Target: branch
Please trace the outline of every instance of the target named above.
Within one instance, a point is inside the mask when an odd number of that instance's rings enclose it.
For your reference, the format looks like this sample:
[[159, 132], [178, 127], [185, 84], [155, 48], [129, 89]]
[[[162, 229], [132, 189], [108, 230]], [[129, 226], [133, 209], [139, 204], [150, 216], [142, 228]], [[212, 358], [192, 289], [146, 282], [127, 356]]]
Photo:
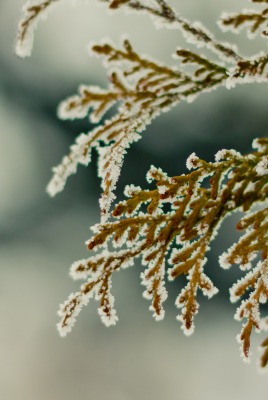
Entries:
[[[133, 185], [126, 187], [125, 194], [128, 198], [115, 206], [112, 215], [117, 220], [93, 226], [94, 236], [87, 242], [88, 250], [101, 250], [98, 254], [74, 263], [71, 269], [72, 278], [87, 280], [80, 290], [62, 305], [60, 313], [62, 319], [58, 326], [60, 333], [64, 335], [71, 330], [75, 319], [82, 307], [91, 297], [100, 300], [100, 314], [104, 322], [109, 325], [116, 322], [117, 318], [109, 292], [112, 274], [119, 269], [132, 266], [137, 257], [142, 257], [142, 263], [147, 269], [141, 274], [142, 284], [147, 287], [143, 295], [151, 301], [150, 308], [157, 321], [164, 317], [163, 304], [167, 297], [164, 279], [166, 271], [170, 280], [176, 279], [182, 274], [187, 276], [188, 282], [177, 297], [176, 306], [181, 309], [177, 319], [182, 322], [183, 331], [187, 334], [193, 333], [194, 319], [199, 307], [196, 297], [199, 288], [209, 299], [218, 291], [204, 271], [206, 255], [223, 219], [239, 208], [246, 212], [254, 205], [266, 201], [268, 193], [268, 139], [257, 139], [253, 144], [257, 150], [244, 156], [233, 150], [221, 150], [216, 155], [214, 164], [200, 159], [193, 153], [188, 159], [186, 165], [192, 172], [186, 175], [169, 178], [162, 170], [152, 167], [147, 175], [148, 182], [156, 181], [156, 189], [144, 190]], [[253, 226], [229, 251], [220, 257], [220, 265], [225, 268], [234, 263], [240, 263], [243, 270], [251, 268], [249, 264], [261, 251], [263, 260], [231, 289], [232, 301], [240, 298], [248, 288], [252, 288], [252, 293], [247, 301], [243, 302], [237, 313], [238, 319], [247, 318], [248, 322], [243, 328], [240, 338], [246, 358], [249, 354], [250, 336], [253, 327], [260, 329], [258, 304], [267, 300], [268, 288], [267, 279], [267, 248], [268, 208], [243, 217], [236, 228], [243, 230]], [[208, 177], [210, 185], [205, 184]], [[167, 262], [170, 266], [167, 272]]]
[[236, 62], [242, 59], [242, 58], [234, 47], [224, 43], [217, 41], [211, 33], [199, 23], [192, 23], [186, 19], [176, 14], [176, 12], [163, 0], [155, 0], [156, 4], [156, 8], [146, 5], [142, 2], [134, 0], [100, 0], [107, 3], [111, 9], [118, 8], [121, 6], [126, 6], [135, 11], [144, 11], [156, 17], [161, 21], [172, 24], [174, 28], [180, 29], [188, 42], [198, 43], [199, 46], [204, 46], [213, 51], [221, 57], [230, 61]]
[[[266, 69], [268, 58], [262, 56], [252, 60], [246, 60], [239, 62], [236, 68], [228, 69], [224, 66], [188, 50], [178, 49], [176, 53], [177, 58], [181, 60], [180, 68], [170, 68], [158, 62], [139, 55], [128, 40], [124, 40], [122, 49], [107, 43], [92, 46], [92, 53], [105, 58], [108, 69], [110, 84], [107, 90], [91, 86], [81, 86], [78, 94], [67, 99], [59, 106], [59, 117], [63, 119], [85, 118], [88, 114], [92, 122], [98, 122], [115, 103], [119, 106], [117, 115], [110, 120], [106, 120], [103, 124], [87, 134], [82, 134], [71, 148], [69, 155], [64, 157], [60, 165], [53, 169], [54, 174], [48, 186], [48, 193], [53, 196], [62, 190], [68, 177], [76, 172], [78, 164], [88, 165], [91, 160], [91, 149], [96, 148], [99, 154], [99, 175], [102, 180], [103, 193], [100, 201], [103, 223], [109, 215], [109, 208], [115, 197], [113, 193], [118, 179], [126, 150], [133, 142], [141, 138], [141, 133], [151, 121], [161, 113], [169, 110], [181, 101], [193, 101], [199, 94], [208, 92], [224, 84], [233, 86], [238, 82], [267, 82], [267, 76]], [[197, 69], [190, 74], [184, 71], [183, 66], [193, 63]], [[120, 74], [115, 68], [119, 62], [121, 66]]]
[[18, 28], [16, 44], [15, 50], [17, 55], [23, 58], [31, 55], [33, 44], [34, 36], [34, 32], [36, 28], [38, 23], [40, 19], [44, 19], [55, 4], [62, 0], [35, 0], [33, 1], [28, 1], [23, 8], [23, 13], [22, 18], [18, 24]]
[[[176, 28], [181, 30], [187, 41], [192, 42], [194, 39], [194, 42], [204, 46], [217, 53], [219, 56], [232, 62], [236, 62], [242, 59], [242, 58], [234, 47], [224, 43], [215, 40], [212, 33], [211, 33], [199, 23], [193, 23], [177, 15], [173, 9], [169, 6], [165, 0], [155, 0], [156, 8], [147, 5], [142, 2], [134, 0], [100, 0], [103, 2], [108, 3], [111, 9], [116, 9], [124, 5], [133, 10], [138, 11], [145, 11], [166, 23], [171, 24]], [[33, 42], [33, 34], [39, 20], [46, 16], [47, 11], [55, 4], [63, 0], [36, 0], [27, 3], [23, 9], [23, 15], [19, 25], [17, 37], [16, 52], [18, 56], [25, 57], [31, 54]]]
[[262, 3], [265, 8], [261, 11], [249, 10], [244, 10], [240, 13], [236, 14], [232, 14], [224, 13], [221, 18], [219, 22], [220, 26], [225, 30], [232, 30], [233, 32], [237, 32], [244, 27], [247, 28], [248, 34], [249, 37], [253, 37], [259, 30], [262, 30], [261, 33], [264, 37], [268, 37], [268, 15], [267, 0], [252, 0], [253, 3]]

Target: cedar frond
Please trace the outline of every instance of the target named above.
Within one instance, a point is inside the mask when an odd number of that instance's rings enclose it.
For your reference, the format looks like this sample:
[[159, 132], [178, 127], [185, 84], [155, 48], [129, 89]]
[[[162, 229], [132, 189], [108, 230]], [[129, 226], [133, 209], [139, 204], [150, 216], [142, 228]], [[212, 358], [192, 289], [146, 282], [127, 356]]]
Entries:
[[[244, 324], [240, 335], [238, 335], [238, 341], [242, 343], [242, 355], [247, 358], [249, 356], [250, 342], [250, 338], [253, 328], [255, 328], [256, 332], [260, 332], [262, 327], [259, 306], [260, 303], [266, 303], [268, 298], [268, 270], [267, 247], [267, 241], [268, 237], [266, 235], [266, 243], [262, 245], [261, 250], [262, 252], [266, 252], [266, 258], [258, 262], [255, 268], [248, 272], [244, 279], [240, 280], [232, 289], [231, 293], [234, 299], [241, 297], [245, 292], [247, 290], [252, 290], [247, 300], [243, 300], [235, 316], [236, 319], [241, 320], [244, 318], [248, 321]], [[266, 227], [266, 233], [267, 231], [267, 225]]]
[[[77, 94], [60, 103], [58, 114], [61, 119], [76, 119], [88, 117], [94, 123], [101, 124], [86, 134], [82, 133], [71, 147], [70, 152], [53, 171], [53, 176], [47, 188], [49, 194], [53, 196], [62, 190], [68, 177], [76, 172], [79, 164], [88, 165], [91, 160], [91, 151], [94, 147], [98, 153], [98, 171], [103, 192], [100, 200], [101, 223], [92, 228], [94, 235], [87, 243], [89, 251], [98, 250], [98, 254], [72, 264], [71, 272], [72, 278], [86, 280], [77, 293], [71, 295], [61, 308], [59, 313], [62, 319], [58, 326], [61, 335], [66, 335], [71, 329], [80, 310], [92, 297], [100, 302], [99, 313], [102, 320], [106, 325], [114, 325], [118, 319], [114, 306], [114, 298], [111, 292], [113, 272], [134, 265], [135, 259], [141, 257], [145, 271], [141, 273], [142, 283], [146, 288], [143, 295], [151, 301], [150, 309], [157, 321], [165, 317], [163, 304], [167, 297], [165, 282], [166, 272], [171, 281], [184, 274], [189, 281], [177, 297], [176, 305], [180, 310], [178, 318], [186, 335], [192, 333], [194, 328], [194, 318], [200, 308], [196, 298], [199, 290], [210, 299], [218, 291], [204, 270], [207, 253], [223, 219], [238, 209], [245, 214], [237, 226], [238, 231], [245, 231], [238, 242], [219, 258], [222, 268], [228, 268], [233, 264], [239, 264], [246, 275], [230, 289], [232, 302], [241, 299], [249, 291], [249, 296], [241, 304], [236, 313], [236, 319], [247, 319], [238, 338], [242, 345], [242, 351], [245, 358], [249, 356], [251, 334], [253, 329], [257, 331], [268, 330], [268, 318], [261, 318], [259, 305], [268, 301], [268, 207], [251, 213], [252, 206], [267, 201], [268, 189], [268, 138], [257, 139], [252, 143], [256, 151], [244, 156], [234, 150], [221, 150], [216, 154], [214, 164], [200, 159], [194, 153], [187, 159], [186, 167], [193, 171], [186, 175], [169, 177], [160, 169], [152, 167], [147, 175], [148, 183], [155, 181], [156, 186], [152, 191], [129, 185], [125, 191], [127, 199], [117, 204], [109, 216], [110, 205], [115, 198], [114, 192], [126, 151], [133, 142], [139, 140], [146, 127], [156, 117], [182, 101], [192, 101], [200, 94], [224, 86], [231, 88], [239, 83], [268, 82], [268, 57], [267, 53], [255, 54], [248, 58], [241, 56], [235, 46], [217, 41], [211, 33], [199, 23], [193, 23], [177, 14], [165, 0], [101, 0], [112, 9], [125, 9], [148, 13], [158, 25], [181, 30], [187, 42], [211, 51], [219, 57], [219, 61], [184, 48], [177, 50], [175, 56], [180, 62], [179, 67], [171, 67], [141, 55], [135, 50], [129, 40], [124, 40], [121, 48], [109, 43], [95, 44], [90, 51], [104, 58], [109, 82], [107, 89], [87, 85], [80, 86]], [[34, 31], [38, 22], [59, 0], [33, 0], [25, 5], [18, 30], [16, 52], [23, 57], [30, 55], [33, 42]], [[243, 11], [237, 14], [225, 14], [220, 21], [221, 28], [237, 30], [246, 26], [250, 34], [261, 31], [264, 36], [268, 35], [268, 0], [251, 0], [264, 8], [260, 11]], [[261, 344], [264, 350], [261, 360], [262, 367], [268, 363], [268, 338]], [[107, 119], [107, 112], [113, 110], [115, 105], [117, 111], [111, 119]], [[260, 257], [254, 268], [251, 262]]]
[[[261, 321], [259, 303], [266, 303], [268, 299], [268, 249], [267, 245], [268, 241], [268, 207], [262, 210], [254, 213], [242, 218], [237, 227], [240, 230], [246, 230], [246, 232], [237, 243], [234, 244], [226, 253], [221, 256], [221, 263], [224, 268], [228, 267], [232, 264], [239, 264], [242, 270], [249, 270], [244, 277], [237, 282], [230, 290], [231, 297], [231, 301], [235, 302], [245, 295], [246, 291], [250, 291], [249, 299], [243, 300], [234, 317], [239, 320], [245, 319], [248, 321], [243, 326], [241, 333], [238, 337], [238, 341], [242, 343], [242, 353], [245, 358], [249, 358], [250, 338], [253, 327], [259, 333], [261, 329]], [[252, 265], [252, 261], [259, 255], [261, 255], [261, 259], [253, 269]]]
[[93, 46], [92, 51], [98, 55], [104, 56], [109, 64], [116, 64], [123, 61], [126, 65], [121, 74], [113, 70], [109, 74], [110, 86], [106, 91], [97, 87], [81, 86], [78, 95], [70, 97], [59, 106], [59, 117], [63, 119], [83, 118], [89, 114], [91, 121], [96, 123], [115, 103], [119, 104], [118, 114], [110, 120], [106, 120], [102, 126], [95, 129], [86, 135], [82, 134], [71, 148], [70, 154], [62, 159], [62, 163], [53, 169], [54, 175], [48, 186], [48, 193], [53, 196], [64, 188], [66, 179], [72, 174], [76, 172], [78, 163], [86, 165], [91, 161], [90, 151], [94, 147], [99, 151], [99, 175], [102, 179], [103, 194], [100, 201], [102, 216], [106, 218], [111, 203], [114, 198], [113, 192], [119, 175], [125, 152], [132, 142], [138, 140], [142, 131], [161, 111], [165, 111], [178, 102], [183, 95], [183, 89], [189, 91], [189, 84], [194, 87], [196, 85], [186, 73], [172, 69], [140, 56], [135, 52], [129, 41], [125, 39], [122, 51], [109, 44], [97, 45]]
[[[152, 1], [147, 4], [143, 1], [133, 0], [98, 0], [109, 4], [110, 9], [116, 9], [122, 6], [126, 6], [130, 9], [137, 11], [144, 11], [157, 18], [157, 21], [161, 21], [168, 24], [172, 24], [174, 28], [180, 29], [188, 42], [196, 41], [200, 46], [204, 46], [215, 52], [220, 56], [230, 61], [239, 61], [241, 57], [233, 46], [217, 41], [211, 33], [199, 23], [192, 23], [178, 15], [174, 11], [165, 0], [156, 0]], [[63, 0], [32, 0], [24, 5], [22, 18], [19, 23], [19, 27], [17, 36], [16, 51], [17, 55], [23, 57], [30, 56], [32, 49], [34, 31], [40, 18], [45, 18], [47, 10], [51, 9], [51, 6]], [[155, 2], [155, 8], [151, 5]]]
[[[148, 182], [156, 181], [156, 188], [152, 190], [143, 190], [132, 185], [126, 187], [125, 194], [128, 198], [115, 206], [112, 215], [116, 220], [94, 226], [95, 235], [87, 242], [88, 250], [101, 250], [98, 254], [74, 263], [71, 269], [71, 275], [76, 279], [87, 279], [86, 283], [82, 285], [80, 291], [71, 297], [61, 308], [60, 314], [62, 319], [58, 326], [61, 334], [65, 335], [72, 327], [76, 316], [92, 296], [100, 301], [100, 315], [106, 324], [114, 324], [117, 319], [110, 296], [111, 278], [114, 271], [133, 265], [136, 258], [142, 257], [142, 264], [147, 268], [141, 273], [142, 284], [146, 286], [144, 296], [151, 300], [151, 309], [156, 320], [162, 319], [164, 315], [163, 303], [167, 297], [164, 278], [169, 264], [168, 276], [171, 281], [183, 274], [187, 276], [188, 282], [177, 298], [176, 306], [182, 309], [178, 316], [185, 334], [193, 333], [194, 319], [199, 307], [196, 297], [199, 288], [209, 299], [218, 291], [204, 271], [206, 255], [223, 219], [237, 209], [248, 211], [254, 204], [261, 203], [267, 199], [268, 191], [268, 139], [260, 139], [253, 142], [257, 151], [244, 156], [233, 150], [221, 150], [216, 155], [214, 164], [200, 159], [193, 153], [188, 159], [186, 164], [188, 169], [194, 169], [191, 173], [170, 178], [160, 169], [151, 167], [147, 175]], [[256, 253], [261, 251], [264, 258], [251, 275], [246, 275], [244, 282], [236, 286], [233, 290], [235, 296], [241, 296], [249, 286], [254, 289], [248, 303], [243, 303], [239, 316], [248, 318], [248, 323], [244, 329], [241, 337], [244, 343], [244, 352], [248, 355], [250, 333], [253, 326], [259, 328], [256, 318], [258, 301], [263, 301], [267, 290], [264, 284], [267, 267], [267, 251], [263, 251], [267, 244], [268, 208], [242, 218], [238, 226], [240, 230], [253, 226], [253, 232], [247, 233], [227, 254], [220, 257], [220, 263], [224, 267], [233, 262], [240, 263], [242, 268]], [[205, 184], [208, 177], [210, 185]], [[249, 307], [251, 312], [245, 312]]]
[[75, 144], [71, 146], [69, 155], [64, 157], [60, 165], [53, 168], [53, 176], [47, 187], [47, 191], [51, 196], [55, 196], [58, 192], [62, 191], [69, 176], [76, 173], [78, 164], [87, 165], [91, 160], [91, 150], [95, 147], [99, 154], [99, 175], [102, 180], [102, 185], [103, 193], [100, 200], [101, 212], [104, 220], [107, 218], [110, 205], [115, 197], [113, 194], [120, 172], [124, 156], [126, 151], [132, 143], [140, 139], [139, 132], [144, 130], [154, 116], [153, 111], [150, 112], [138, 112], [132, 115], [128, 115], [120, 114], [105, 122], [103, 126], [97, 128], [87, 134], [81, 134], [76, 140]]
[[23, 15], [21, 21], [19, 22], [17, 35], [16, 48], [16, 53], [21, 57], [25, 57], [30, 56], [32, 50], [34, 35], [34, 30], [36, 29], [38, 21], [45, 18], [49, 9], [57, 3], [62, 0], [36, 0], [32, 1], [28, 1], [25, 5], [23, 9]]
[[183, 49], [177, 49], [176, 54], [178, 56], [182, 59], [182, 64], [192, 64], [198, 66], [194, 73], [194, 77], [198, 78], [201, 76], [206, 74], [204, 81], [208, 82], [216, 78], [216, 80], [221, 78], [225, 79], [227, 74], [227, 70], [224, 66], [211, 61], [205, 57], [195, 53], [189, 50]]
[[[207, 91], [214, 86], [220, 85], [222, 81], [228, 77], [223, 67], [217, 67], [217, 71], [212, 71], [212, 64], [208, 64], [208, 73], [205, 78], [193, 77], [183, 71], [168, 67], [152, 60], [140, 56], [128, 40], [124, 40], [122, 50], [110, 44], [94, 45], [92, 51], [99, 56], [104, 56], [108, 65], [116, 65], [123, 62], [121, 74], [113, 69], [109, 73], [110, 86], [106, 91], [97, 87], [81, 86], [78, 95], [70, 97], [59, 106], [59, 117], [63, 119], [85, 118], [88, 114], [92, 122], [97, 122], [104, 116], [106, 111], [117, 103], [119, 107], [117, 115], [86, 135], [82, 134], [71, 148], [70, 154], [62, 159], [62, 163], [53, 169], [54, 175], [48, 186], [48, 193], [53, 196], [64, 188], [66, 179], [72, 174], [76, 172], [78, 163], [86, 165], [90, 162], [90, 151], [94, 147], [99, 151], [99, 175], [102, 179], [103, 194], [100, 201], [103, 218], [107, 217], [110, 205], [114, 197], [113, 193], [119, 174], [125, 152], [132, 142], [138, 140], [142, 131], [159, 113], [168, 111], [173, 106], [182, 100], [186, 100], [194, 97], [203, 91]], [[205, 72], [207, 66], [202, 66]]]
[[[59, 117], [63, 119], [85, 118], [88, 114], [92, 122], [98, 122], [114, 104], [119, 104], [118, 113], [110, 120], [106, 120], [103, 125], [86, 134], [82, 134], [71, 148], [70, 154], [64, 157], [61, 164], [53, 169], [54, 175], [48, 186], [48, 193], [53, 196], [63, 189], [67, 178], [72, 174], [76, 172], [78, 164], [89, 165], [91, 149], [95, 147], [99, 154], [99, 175], [102, 180], [103, 193], [100, 202], [103, 220], [108, 217], [110, 206], [115, 197], [113, 193], [119, 176], [125, 152], [132, 142], [140, 139], [140, 134], [151, 121], [162, 112], [166, 111], [183, 100], [192, 101], [201, 93], [209, 91], [225, 83], [231, 86], [246, 76], [254, 82], [259, 80], [266, 81], [267, 77], [265, 69], [268, 58], [260, 57], [253, 61], [245, 61], [238, 64], [236, 69], [232, 68], [229, 70], [224, 66], [188, 50], [178, 49], [176, 55], [182, 60], [181, 67], [187, 64], [194, 64], [198, 66], [194, 73], [186, 73], [183, 69], [171, 68], [151, 59], [140, 56], [134, 49], [129, 40], [124, 40], [122, 49], [107, 43], [93, 46], [91, 50], [95, 55], [105, 57], [108, 70], [110, 85], [107, 90], [91, 86], [80, 86], [79, 94], [66, 99], [59, 107]], [[114, 66], [121, 66], [121, 72], [114, 70]]]
[[219, 22], [220, 26], [226, 30], [228, 29], [236, 32], [245, 27], [247, 30], [250, 37], [251, 37], [259, 31], [261, 30], [261, 34], [266, 37], [268, 36], [268, 15], [267, 0], [252, 0], [253, 3], [263, 3], [264, 9], [259, 11], [253, 10], [244, 10], [240, 13], [236, 14], [230, 14], [224, 13], [221, 18]]
[[[220, 52], [221, 56], [231, 54], [233, 65], [223, 64], [185, 49], [178, 49], [176, 54], [181, 60], [180, 68], [172, 68], [140, 55], [133, 47], [129, 40], [124, 40], [122, 48], [118, 48], [109, 43], [94, 45], [91, 50], [95, 55], [104, 57], [108, 68], [107, 74], [111, 85], [105, 90], [95, 86], [80, 86], [78, 94], [69, 98], [60, 104], [58, 114], [61, 119], [83, 118], [89, 116], [90, 120], [95, 123], [99, 122], [114, 105], [118, 105], [118, 112], [111, 120], [107, 120], [99, 127], [88, 133], [80, 135], [72, 146], [69, 155], [65, 156], [60, 164], [53, 169], [54, 174], [47, 188], [49, 194], [53, 196], [64, 188], [66, 179], [77, 171], [78, 164], [88, 165], [91, 159], [91, 148], [96, 148], [99, 154], [99, 175], [102, 180], [101, 184], [103, 192], [100, 202], [103, 221], [108, 217], [110, 206], [115, 197], [113, 193], [118, 179], [126, 150], [132, 143], [140, 138], [140, 134], [151, 121], [162, 112], [165, 112], [183, 100], [192, 101], [200, 94], [216, 88], [224, 84], [228, 87], [233, 87], [236, 83], [257, 82], [266, 82], [268, 78], [266, 71], [268, 57], [263, 55], [247, 60], [230, 51], [229, 47], [215, 41], [210, 34], [201, 27], [190, 23], [178, 16], [164, 0], [156, 0], [149, 4], [132, 1], [108, 1], [111, 8], [117, 8], [123, 6], [145, 11], [154, 14], [168, 22], [177, 24], [184, 33], [190, 34], [208, 47]], [[40, 15], [55, 2], [60, 0], [49, 0], [45, 2], [40, 0], [32, 5], [26, 5], [25, 17], [20, 24], [21, 34], [17, 45], [22, 46]], [[186, 64], [195, 64], [197, 68], [194, 73], [187, 72], [182, 68]], [[156, 8], [152, 8], [153, 2]]]
[[[198, 47], [204, 46], [216, 53], [219, 56], [230, 61], [238, 61], [242, 58], [238, 53], [236, 48], [225, 43], [220, 42], [215, 39], [212, 33], [208, 31], [208, 29], [204, 27], [199, 23], [193, 23], [177, 14], [169, 4], [164, 0], [157, 0], [149, 2], [134, 0], [114, 2], [114, 3], [118, 3], [131, 9], [138, 12], [145, 12], [155, 17], [155, 21], [158, 26], [162, 23], [172, 25], [173, 29], [179, 29], [182, 33], [187, 41], [191, 43], [193, 42], [198, 43]], [[108, 2], [110, 8], [113, 8], [114, 0], [100, 0], [107, 4]], [[155, 7], [153, 7], [153, 3], [155, 3]]]

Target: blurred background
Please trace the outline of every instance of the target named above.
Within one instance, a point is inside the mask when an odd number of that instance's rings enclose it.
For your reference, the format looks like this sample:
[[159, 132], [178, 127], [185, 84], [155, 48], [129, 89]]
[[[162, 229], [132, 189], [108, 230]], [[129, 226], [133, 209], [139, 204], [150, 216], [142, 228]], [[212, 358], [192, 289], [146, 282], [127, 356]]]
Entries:
[[[58, 120], [56, 114], [57, 105], [61, 100], [75, 92], [80, 83], [106, 85], [105, 71], [100, 61], [88, 57], [88, 43], [110, 37], [116, 44], [126, 32], [138, 50], [170, 64], [175, 62], [171, 56], [177, 46], [186, 46], [178, 31], [156, 30], [148, 16], [126, 15], [121, 12], [109, 15], [105, 8], [96, 6], [97, 0], [80, 1], [80, 6], [74, 7], [71, 1], [62, 2], [52, 12], [47, 20], [39, 24], [32, 57], [23, 61], [17, 58], [13, 52], [16, 27], [24, 0], [0, 0], [0, 238], [0, 314], [1, 318], [0, 341], [0, 398], [4, 400], [78, 400], [82, 399], [117, 400], [174, 400], [251, 399], [257, 393], [260, 398], [267, 393], [267, 377], [258, 374], [255, 365], [258, 354], [256, 347], [262, 338], [254, 336], [253, 344], [254, 356], [250, 366], [242, 362], [235, 337], [242, 327], [232, 318], [236, 307], [229, 304], [228, 289], [239, 276], [236, 266], [230, 272], [219, 269], [217, 258], [237, 237], [234, 227], [239, 215], [227, 220], [213, 245], [206, 271], [220, 289], [220, 294], [211, 301], [200, 297], [201, 307], [197, 317], [195, 334], [189, 338], [184, 337], [177, 321], [174, 301], [182, 283], [168, 284], [169, 298], [166, 304], [166, 319], [160, 323], [154, 322], [148, 309], [149, 303], [143, 299], [139, 276], [141, 269], [140, 265], [114, 276], [113, 291], [120, 320], [117, 326], [107, 329], [100, 322], [96, 312], [97, 306], [93, 301], [83, 310], [71, 335], [61, 340], [55, 328], [58, 306], [79, 285], [68, 277], [69, 266], [73, 261], [88, 256], [84, 243], [90, 236], [89, 227], [99, 221], [98, 198], [100, 194], [99, 181], [96, 175], [96, 158], [87, 169], [80, 167], [79, 173], [68, 181], [65, 191], [51, 200], [44, 191], [51, 175], [51, 168], [58, 163], [78, 133], [91, 129], [88, 121], [64, 122]], [[208, 95], [204, 95], [192, 104], [180, 104], [171, 112], [157, 119], [144, 134], [144, 138], [130, 149], [125, 161], [118, 188], [120, 194], [128, 182], [146, 186], [145, 174], [151, 164], [161, 167], [171, 175], [185, 173], [185, 160], [192, 151], [211, 161], [215, 152], [222, 148], [234, 148], [242, 152], [250, 151], [253, 138], [267, 135], [267, 90], [265, 86], [250, 85], [238, 87], [230, 92], [222, 88]], [[246, 0], [217, 2], [209, 0], [184, 2], [175, 0], [171, 3], [187, 18], [201, 21], [221, 39], [235, 41], [245, 55], [250, 55], [266, 49], [267, 44], [261, 39], [249, 42], [244, 35], [221, 34], [215, 22], [223, 10], [236, 11], [247, 5]]]

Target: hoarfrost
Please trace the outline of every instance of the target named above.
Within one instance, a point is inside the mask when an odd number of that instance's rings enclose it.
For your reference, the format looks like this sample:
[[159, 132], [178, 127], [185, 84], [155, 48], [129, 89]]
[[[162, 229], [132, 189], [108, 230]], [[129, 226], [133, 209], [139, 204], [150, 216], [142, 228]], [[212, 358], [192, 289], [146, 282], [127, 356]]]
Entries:
[[268, 173], [268, 156], [263, 156], [261, 160], [257, 165], [255, 169], [258, 175], [262, 176], [263, 175], [267, 175]]
[[197, 168], [201, 166], [203, 164], [199, 161], [201, 160], [197, 157], [195, 152], [194, 152], [187, 158], [186, 165], [187, 169], [189, 170]]
[[30, 56], [32, 52], [34, 38], [34, 34], [39, 21], [47, 18], [48, 13], [56, 4], [63, 0], [32, 0], [34, 1], [29, 1], [24, 5], [22, 17], [18, 25], [18, 30], [16, 43], [15, 47], [15, 51], [18, 56], [24, 58]]
[[215, 161], [218, 162], [223, 161], [221, 160], [226, 160], [234, 158], [239, 159], [239, 158], [241, 159], [242, 158], [241, 153], [233, 149], [225, 150], [227, 149], [223, 149], [219, 151], [215, 154]]

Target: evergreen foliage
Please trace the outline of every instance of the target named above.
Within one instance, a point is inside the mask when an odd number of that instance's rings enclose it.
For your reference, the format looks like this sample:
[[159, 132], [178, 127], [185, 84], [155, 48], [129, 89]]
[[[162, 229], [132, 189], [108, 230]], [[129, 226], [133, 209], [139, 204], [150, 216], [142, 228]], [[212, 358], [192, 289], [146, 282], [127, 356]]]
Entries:
[[[258, 332], [268, 330], [268, 318], [260, 315], [260, 305], [268, 302], [268, 210], [267, 206], [268, 184], [268, 138], [254, 139], [252, 153], [243, 155], [234, 150], [220, 150], [215, 156], [215, 162], [207, 162], [197, 157], [194, 152], [186, 161], [189, 174], [171, 177], [152, 165], [147, 175], [148, 183], [154, 182], [155, 188], [150, 190], [130, 185], [125, 188], [126, 199], [110, 208], [115, 198], [114, 192], [126, 152], [133, 142], [139, 140], [146, 127], [156, 117], [182, 101], [192, 101], [201, 94], [223, 86], [231, 88], [238, 84], [267, 82], [268, 54], [263, 52], [248, 58], [243, 57], [235, 46], [217, 41], [211, 33], [199, 23], [192, 23], [176, 13], [165, 0], [100, 0], [113, 10], [120, 8], [150, 15], [157, 25], [181, 30], [187, 42], [211, 51], [211, 58], [184, 48], [178, 48], [175, 53], [176, 65], [172, 68], [150, 58], [140, 55], [127, 38], [118, 46], [108, 42], [92, 45], [91, 54], [104, 58], [110, 83], [106, 90], [93, 86], [80, 86], [77, 94], [60, 103], [58, 114], [60, 119], [77, 119], [89, 116], [92, 123], [101, 123], [90, 132], [79, 136], [59, 165], [53, 169], [53, 176], [47, 189], [52, 197], [62, 190], [68, 177], [76, 172], [78, 164], [88, 165], [91, 160], [91, 151], [94, 147], [99, 152], [98, 173], [102, 180], [102, 195], [100, 199], [101, 222], [92, 228], [94, 234], [86, 243], [92, 255], [87, 259], [75, 262], [71, 268], [72, 278], [85, 280], [78, 292], [70, 296], [60, 309], [61, 320], [58, 327], [62, 337], [70, 331], [82, 307], [93, 297], [100, 302], [99, 313], [102, 320], [107, 326], [115, 324], [118, 319], [114, 306], [114, 298], [111, 293], [112, 277], [114, 272], [133, 265], [136, 258], [141, 257], [145, 270], [141, 275], [142, 283], [145, 287], [144, 296], [151, 301], [151, 309], [156, 320], [164, 318], [163, 304], [166, 299], [165, 276], [173, 280], [184, 274], [187, 278], [187, 283], [177, 297], [176, 306], [180, 309], [178, 318], [186, 335], [192, 333], [194, 328], [194, 319], [199, 307], [196, 297], [198, 289], [210, 299], [218, 290], [205, 272], [206, 255], [223, 219], [238, 209], [244, 213], [236, 228], [242, 232], [241, 239], [219, 258], [220, 267], [227, 268], [234, 264], [239, 264], [244, 276], [230, 289], [231, 301], [242, 300], [234, 317], [245, 322], [238, 340], [241, 344], [243, 357], [248, 360], [252, 329]], [[268, 0], [251, 0], [259, 9], [245, 10], [237, 14], [223, 14], [219, 22], [221, 28], [236, 31], [245, 27], [250, 36], [260, 34], [265, 38], [268, 34]], [[34, 30], [38, 22], [51, 7], [64, 0], [37, 0], [26, 4], [18, 30], [16, 52], [22, 58], [31, 54]], [[263, 343], [262, 368], [268, 364], [268, 338]], [[117, 111], [111, 119], [106, 118], [106, 112], [117, 104]], [[252, 211], [252, 206], [259, 204], [259, 211]]]

